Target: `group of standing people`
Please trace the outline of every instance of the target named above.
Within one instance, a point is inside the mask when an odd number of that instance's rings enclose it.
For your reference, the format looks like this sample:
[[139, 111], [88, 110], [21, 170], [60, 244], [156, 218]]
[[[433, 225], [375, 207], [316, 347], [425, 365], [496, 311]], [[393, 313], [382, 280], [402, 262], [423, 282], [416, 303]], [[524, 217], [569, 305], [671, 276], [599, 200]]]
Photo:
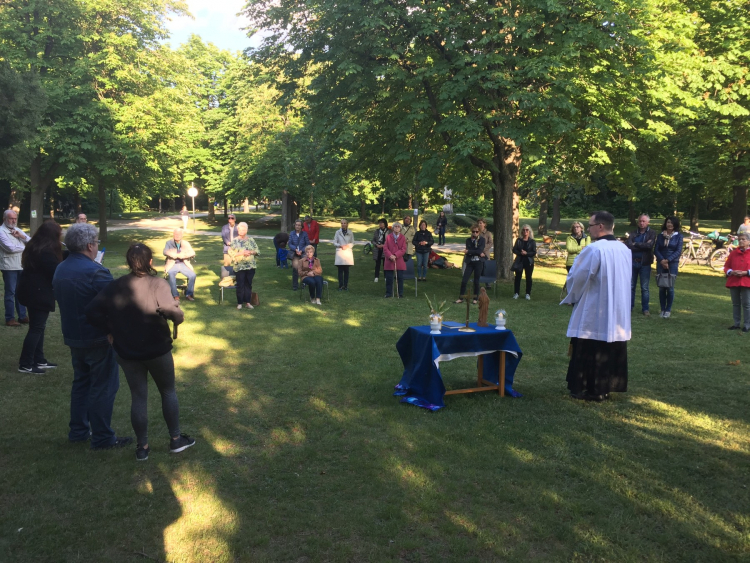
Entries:
[[173, 298], [169, 283], [154, 274], [151, 250], [144, 244], [132, 244], [125, 257], [131, 272], [115, 281], [109, 271], [96, 261], [99, 245], [97, 229], [85, 222], [72, 224], [65, 234], [65, 253], [62, 247], [60, 226], [53, 221], [45, 221], [30, 239], [24, 235], [18, 296], [28, 307], [30, 329], [25, 338], [18, 369], [25, 373], [44, 373], [57, 365], [47, 361], [44, 352], [44, 334], [49, 313], [59, 306], [64, 343], [70, 348], [74, 375], [71, 392], [68, 440], [74, 443], [90, 442], [92, 449], [99, 450], [123, 447], [133, 442], [132, 438], [117, 436], [111, 425], [115, 396], [119, 388], [119, 364], [122, 368], [131, 391], [131, 422], [137, 437], [136, 460], [147, 460], [150, 450], [147, 431], [147, 388], [148, 373], [154, 379], [162, 399], [162, 408], [170, 436], [170, 452], [178, 453], [194, 445], [195, 439], [180, 432], [172, 346], [172, 333], [166, 321], [171, 319], [175, 327], [185, 319], [177, 301]]

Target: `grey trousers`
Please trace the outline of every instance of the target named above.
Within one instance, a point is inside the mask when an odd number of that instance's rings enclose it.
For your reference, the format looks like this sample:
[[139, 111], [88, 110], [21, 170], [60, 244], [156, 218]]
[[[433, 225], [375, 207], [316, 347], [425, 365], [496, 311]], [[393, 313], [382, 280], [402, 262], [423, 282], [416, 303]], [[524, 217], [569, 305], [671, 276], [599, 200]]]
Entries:
[[744, 311], [744, 323], [743, 327], [746, 329], [750, 329], [750, 288], [746, 287], [730, 287], [730, 291], [733, 308], [733, 312], [734, 326], [741, 326], [741, 315], [743, 309]]

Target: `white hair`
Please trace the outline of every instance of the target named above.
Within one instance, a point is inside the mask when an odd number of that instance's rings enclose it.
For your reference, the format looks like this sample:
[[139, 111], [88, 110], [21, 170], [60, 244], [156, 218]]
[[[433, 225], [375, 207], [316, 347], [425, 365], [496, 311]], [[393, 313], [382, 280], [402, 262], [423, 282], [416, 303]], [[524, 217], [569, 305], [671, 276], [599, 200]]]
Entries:
[[248, 224], [245, 222], [241, 222], [236, 225], [238, 230], [239, 231], [244, 229], [246, 232], [248, 229]]
[[180, 234], [184, 233], [184, 231], [183, 229], [178, 227], [174, 229], [173, 234]]
[[98, 234], [97, 230], [94, 226], [87, 223], [75, 223], [70, 226], [67, 231], [65, 237], [65, 245], [70, 252], [77, 253], [87, 250], [87, 245], [96, 243]]

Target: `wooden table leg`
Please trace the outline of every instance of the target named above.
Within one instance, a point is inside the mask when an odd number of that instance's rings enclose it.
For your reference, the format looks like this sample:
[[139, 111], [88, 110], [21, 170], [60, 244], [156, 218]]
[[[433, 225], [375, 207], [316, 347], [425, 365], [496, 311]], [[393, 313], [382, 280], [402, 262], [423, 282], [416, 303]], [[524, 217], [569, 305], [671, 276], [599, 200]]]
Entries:
[[501, 350], [499, 360], [499, 395], [503, 398], [505, 395], [505, 368], [506, 352]]

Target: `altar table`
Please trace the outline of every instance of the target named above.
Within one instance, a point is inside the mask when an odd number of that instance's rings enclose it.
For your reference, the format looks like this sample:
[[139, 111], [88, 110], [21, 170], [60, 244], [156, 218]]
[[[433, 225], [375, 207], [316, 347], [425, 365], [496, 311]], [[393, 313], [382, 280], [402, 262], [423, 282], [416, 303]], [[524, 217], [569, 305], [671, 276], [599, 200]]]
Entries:
[[[494, 326], [480, 327], [473, 323], [469, 325], [477, 332], [460, 332], [456, 329], [443, 328], [441, 334], [430, 334], [430, 326], [409, 327], [399, 340], [396, 345], [404, 367], [403, 377], [395, 389], [394, 395], [405, 397], [401, 401], [435, 411], [445, 406], [443, 399], [444, 395], [485, 391], [497, 391], [502, 397], [506, 393], [514, 397], [521, 396], [512, 387], [515, 371], [522, 357], [522, 352], [511, 330], [496, 330]], [[476, 388], [445, 391], [439, 367], [440, 362], [462, 357], [476, 356], [478, 370]]]

